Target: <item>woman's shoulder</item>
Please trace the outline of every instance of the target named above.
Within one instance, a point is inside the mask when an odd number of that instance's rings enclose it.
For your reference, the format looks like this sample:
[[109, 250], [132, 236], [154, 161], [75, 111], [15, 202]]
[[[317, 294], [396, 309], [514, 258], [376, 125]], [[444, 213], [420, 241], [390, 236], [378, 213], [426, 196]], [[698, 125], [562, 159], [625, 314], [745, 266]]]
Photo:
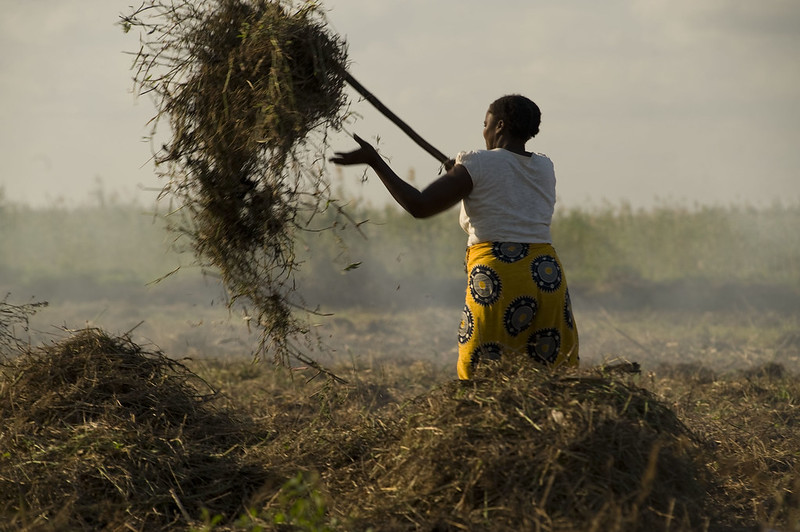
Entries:
[[458, 153], [456, 157], [456, 163], [461, 163], [462, 165], [464, 161], [468, 161], [478, 159], [486, 156], [487, 153], [491, 153], [487, 150], [466, 150]]
[[484, 149], [477, 150], [471, 150], [459, 152], [456, 158], [456, 163], [467, 166], [471, 165], [497, 164], [498, 162], [511, 159], [514, 155], [505, 150], [499, 149], [488, 150]]

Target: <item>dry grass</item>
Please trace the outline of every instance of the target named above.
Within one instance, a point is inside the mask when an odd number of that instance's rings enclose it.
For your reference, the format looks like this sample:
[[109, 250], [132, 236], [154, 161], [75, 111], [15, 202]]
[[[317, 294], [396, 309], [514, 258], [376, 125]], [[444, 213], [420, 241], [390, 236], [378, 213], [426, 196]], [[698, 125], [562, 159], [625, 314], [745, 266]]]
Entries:
[[656, 381], [656, 386], [678, 415], [714, 450], [710, 464], [713, 474], [720, 479], [723, 490], [719, 493], [743, 515], [749, 515], [766, 526], [780, 530], [800, 530], [800, 435], [800, 384], [796, 375], [786, 371], [782, 365], [771, 362], [732, 374], [717, 376], [705, 367], [683, 367], [676, 371], [661, 371], [667, 377]]
[[4, 420], [0, 438], [0, 509], [5, 527], [58, 530], [143, 529], [164, 529], [175, 524], [182, 514], [199, 515], [204, 507], [217, 512], [236, 512], [246, 495], [265, 482], [264, 467], [248, 459], [245, 445], [259, 434], [254, 425], [232, 411], [214, 407], [215, 391], [184, 365], [157, 352], [147, 352], [125, 338], [115, 338], [89, 328], [58, 344], [26, 352], [3, 365], [0, 386], [0, 416]]
[[129, 341], [89, 329], [52, 346], [24, 354], [5, 365], [0, 390], [0, 413], [3, 417], [0, 504], [3, 519], [12, 529], [261, 530], [756, 530], [765, 525], [782, 531], [799, 530], [797, 398], [800, 393], [795, 377], [776, 363], [722, 376], [696, 365], [663, 366], [647, 375], [623, 373], [599, 365], [570, 373], [553, 373], [511, 361], [488, 367], [469, 385], [450, 380], [450, 369], [422, 361], [359, 360], [337, 370], [350, 379], [347, 386], [314, 378], [315, 370], [277, 370], [240, 361], [208, 360], [176, 362], [157, 352], [147, 352]]
[[365, 529], [367, 524], [382, 530], [651, 530], [670, 522], [673, 529], [700, 529], [711, 515], [701, 502], [708, 479], [701, 462], [699, 448], [681, 422], [650, 393], [615, 378], [591, 374], [555, 375], [527, 365], [518, 368], [498, 366], [482, 379], [467, 386], [451, 383], [406, 405], [394, 416], [390, 440], [345, 475], [333, 474], [329, 481], [347, 491], [349, 485], [361, 486], [348, 496], [333, 495], [333, 499], [351, 501], [335, 508], [344, 515], [355, 516], [357, 529]]
[[23, 332], [28, 332], [31, 317], [40, 309], [47, 306], [48, 302], [33, 302], [22, 304], [14, 304], [8, 302], [9, 296], [8, 293], [0, 302], [0, 358], [13, 352], [20, 347], [20, 337]]

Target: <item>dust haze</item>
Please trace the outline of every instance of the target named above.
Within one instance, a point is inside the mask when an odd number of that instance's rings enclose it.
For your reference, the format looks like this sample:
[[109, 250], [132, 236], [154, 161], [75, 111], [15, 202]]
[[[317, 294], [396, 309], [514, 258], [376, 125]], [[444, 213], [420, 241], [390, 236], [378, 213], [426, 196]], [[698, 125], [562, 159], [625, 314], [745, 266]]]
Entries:
[[[563, 260], [580, 331], [582, 361], [592, 364], [615, 358], [641, 361], [652, 367], [665, 363], [710, 363], [734, 370], [765, 358], [795, 368], [800, 352], [800, 238], [794, 230], [800, 223], [800, 205], [774, 205], [770, 207], [685, 207], [664, 205], [643, 211], [623, 205], [557, 211], [553, 226], [554, 243]], [[182, 242], [166, 230], [154, 207], [104, 196], [100, 190], [80, 208], [66, 209], [60, 206], [33, 208], [6, 201], [0, 203], [0, 289], [10, 303], [49, 302], [32, 317], [28, 331], [17, 325], [16, 335], [36, 344], [61, 338], [66, 330], [97, 327], [116, 333], [131, 332], [133, 338], [175, 356], [249, 358], [257, 343], [258, 331], [250, 327], [246, 305], [230, 307], [219, 277], [196, 266], [191, 251], [178, 252]], [[345, 227], [340, 241], [318, 232], [299, 232], [296, 243], [303, 263], [296, 279], [296, 304], [310, 310], [308, 352], [330, 362], [344, 359], [427, 359], [447, 366], [455, 363], [457, 326], [465, 294], [464, 237], [454, 209], [428, 220], [416, 220], [394, 208], [374, 207], [356, 202], [348, 208], [361, 231]]]

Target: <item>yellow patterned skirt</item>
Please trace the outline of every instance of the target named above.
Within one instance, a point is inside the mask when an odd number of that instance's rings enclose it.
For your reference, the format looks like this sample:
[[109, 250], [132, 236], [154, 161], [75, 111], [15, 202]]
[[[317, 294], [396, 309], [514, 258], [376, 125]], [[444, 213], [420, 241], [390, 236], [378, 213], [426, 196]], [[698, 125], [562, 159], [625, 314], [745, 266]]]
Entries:
[[496, 359], [501, 357], [523, 355], [533, 361], [551, 367], [578, 366], [578, 333], [573, 315], [564, 271], [552, 245], [497, 242], [485, 242], [468, 247], [466, 260], [468, 277], [465, 305], [459, 329], [458, 377], [463, 380], [470, 379], [481, 360]]

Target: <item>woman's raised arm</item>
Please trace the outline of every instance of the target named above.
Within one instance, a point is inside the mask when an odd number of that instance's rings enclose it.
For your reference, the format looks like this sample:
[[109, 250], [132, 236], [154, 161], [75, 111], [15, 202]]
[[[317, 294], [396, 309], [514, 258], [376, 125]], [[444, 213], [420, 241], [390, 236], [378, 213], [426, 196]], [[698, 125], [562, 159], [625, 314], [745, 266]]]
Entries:
[[465, 167], [461, 165], [452, 165], [447, 172], [421, 191], [400, 178], [377, 152], [373, 146], [354, 134], [354, 138], [360, 147], [352, 152], [336, 152], [330, 161], [336, 164], [347, 166], [361, 164], [367, 164], [374, 170], [392, 196], [400, 206], [416, 218], [426, 218], [444, 211], [451, 207], [470, 194], [473, 186], [471, 177]]

